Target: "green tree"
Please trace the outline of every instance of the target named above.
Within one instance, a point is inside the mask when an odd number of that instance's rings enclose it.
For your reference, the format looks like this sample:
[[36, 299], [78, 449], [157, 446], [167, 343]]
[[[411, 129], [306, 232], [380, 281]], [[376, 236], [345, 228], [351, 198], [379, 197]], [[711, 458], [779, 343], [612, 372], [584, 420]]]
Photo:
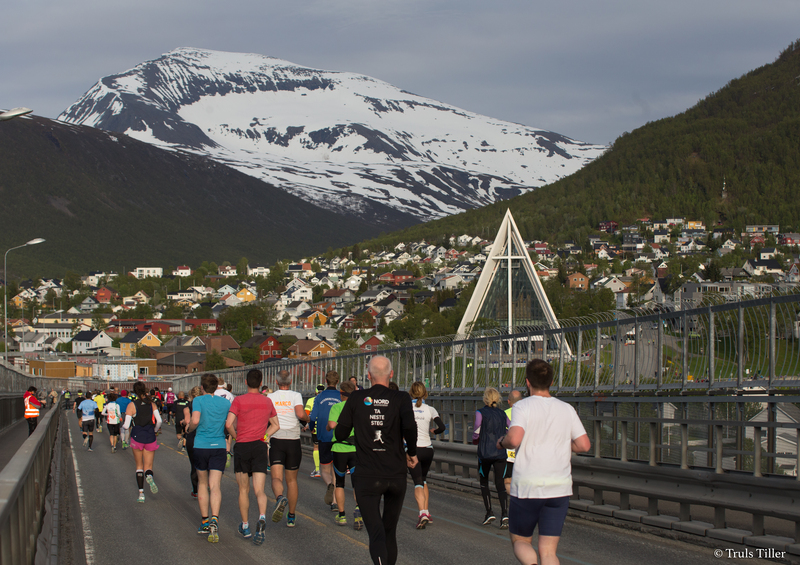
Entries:
[[211, 351], [207, 353], [204, 368], [204, 370], [209, 371], [221, 370], [227, 368], [227, 365], [223, 357], [216, 349], [212, 349]]
[[246, 257], [242, 257], [237, 264], [237, 276], [240, 278], [244, 278], [248, 276], [248, 270], [249, 262]]

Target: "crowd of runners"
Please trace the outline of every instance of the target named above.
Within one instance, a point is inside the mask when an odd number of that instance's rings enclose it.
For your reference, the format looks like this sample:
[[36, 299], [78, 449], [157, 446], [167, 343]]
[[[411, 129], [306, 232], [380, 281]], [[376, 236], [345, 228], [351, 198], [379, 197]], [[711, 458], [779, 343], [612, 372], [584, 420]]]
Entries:
[[[130, 449], [134, 456], [139, 504], [145, 502], [145, 482], [153, 495], [158, 493], [153, 467], [163, 425], [173, 425], [178, 448], [189, 456], [187, 483], [191, 485], [191, 496], [197, 499], [200, 518], [198, 533], [214, 544], [220, 539], [221, 480], [226, 469], [233, 465], [241, 520], [237, 528], [238, 535], [257, 545], [264, 544], [267, 520], [294, 528], [297, 524], [298, 474], [302, 457], [301, 432], [310, 429], [313, 439], [314, 477], [321, 477], [326, 486], [323, 502], [334, 514], [334, 524], [348, 526], [345, 481], [349, 474], [353, 489], [352, 528], [368, 530], [370, 554], [375, 564], [395, 564], [397, 557], [396, 531], [410, 473], [419, 513], [415, 528], [422, 529], [434, 522], [429, 509], [427, 478], [433, 459], [432, 435], [444, 433], [445, 426], [435, 408], [424, 402], [429, 395], [423, 382], [414, 382], [407, 393], [393, 384], [391, 363], [386, 357], [374, 356], [368, 366], [369, 389], [361, 388], [354, 377], [342, 383], [337, 371], [329, 371], [314, 395], [305, 404], [300, 393], [293, 390], [289, 371], [279, 371], [275, 392], [263, 385], [263, 374], [255, 368], [246, 373], [246, 393], [234, 397], [229, 384], [213, 374], [202, 374], [199, 385], [186, 392], [161, 391], [136, 381], [131, 390], [80, 391], [74, 396], [65, 393], [65, 407], [74, 411], [80, 425], [85, 450], [94, 450], [94, 434], [107, 431], [111, 453]], [[495, 520], [488, 483], [489, 471], [493, 469], [501, 510], [501, 528], [510, 528], [515, 552], [521, 563], [537, 563], [528, 550], [538, 519], [526, 514], [542, 515], [539, 550], [552, 557], [563, 524], [570, 490], [569, 452], [588, 450], [588, 439], [576, 415], [558, 405], [567, 424], [557, 441], [558, 475], [538, 481], [539, 491], [551, 478], [559, 488], [549, 490], [559, 495], [557, 508], [524, 506], [524, 521], [518, 512], [516, 521], [525, 525], [515, 528], [515, 496], [530, 487], [530, 478], [521, 472], [511, 475], [518, 447], [529, 454], [537, 451], [532, 435], [520, 431], [538, 425], [513, 416], [511, 407], [505, 413], [498, 408], [500, 394], [490, 386], [484, 393], [485, 407], [476, 412], [473, 440], [478, 446], [481, 491], [486, 508], [485, 525]], [[531, 395], [542, 399], [546, 376], [527, 384]], [[250, 491], [256, 496], [257, 518], [251, 523]], [[275, 502], [269, 511], [266, 491], [268, 475]], [[523, 400], [517, 390], [508, 398], [510, 406]], [[542, 550], [540, 544], [550, 536], [556, 540]]]

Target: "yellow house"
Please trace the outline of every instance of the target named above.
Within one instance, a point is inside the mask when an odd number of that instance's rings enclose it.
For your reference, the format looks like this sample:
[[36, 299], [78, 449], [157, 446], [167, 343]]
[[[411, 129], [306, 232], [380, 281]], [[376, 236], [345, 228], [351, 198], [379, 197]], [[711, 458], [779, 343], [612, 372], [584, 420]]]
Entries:
[[160, 340], [150, 331], [133, 331], [127, 333], [120, 341], [120, 355], [124, 357], [134, 357], [139, 347], [157, 347], [161, 345]]
[[243, 302], [251, 302], [256, 300], [256, 295], [246, 287], [236, 293], [237, 298], [238, 298]]
[[16, 308], [22, 308], [24, 307], [26, 302], [24, 297], [23, 297], [22, 293], [20, 293], [12, 298], [10, 301]]
[[55, 360], [29, 359], [29, 365], [31, 374], [35, 376], [40, 376], [65, 379], [76, 376], [75, 371], [75, 362], [67, 360]]
[[337, 351], [326, 341], [310, 339], [301, 339], [289, 347], [289, 358], [305, 358], [328, 357], [335, 356]]

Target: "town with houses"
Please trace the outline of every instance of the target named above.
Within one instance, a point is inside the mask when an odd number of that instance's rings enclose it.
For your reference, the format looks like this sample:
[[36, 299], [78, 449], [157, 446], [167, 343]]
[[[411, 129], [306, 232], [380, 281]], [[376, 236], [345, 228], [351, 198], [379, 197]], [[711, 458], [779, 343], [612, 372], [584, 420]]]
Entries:
[[[205, 264], [200, 270], [184, 265], [171, 269], [139, 267], [126, 274], [127, 279], [151, 283], [129, 296], [119, 294], [119, 273], [91, 272], [69, 285], [57, 279], [30, 280], [6, 287], [9, 314], [7, 322], [8, 362], [36, 376], [129, 379], [149, 375], [175, 375], [276, 360], [335, 356], [341, 350], [371, 352], [393, 337], [385, 328], [406, 317], [412, 305], [427, 303], [440, 312], [463, 306], [461, 295], [480, 275], [494, 242], [464, 233], [439, 242], [400, 242], [390, 249], [345, 251], [271, 266]], [[552, 244], [542, 241], [525, 242], [539, 278], [578, 293], [608, 289], [613, 295], [613, 310], [648, 304], [699, 305], [711, 294], [729, 301], [759, 297], [775, 292], [794, 292], [800, 285], [799, 233], [781, 233], [779, 225], [748, 225], [741, 234], [721, 229], [709, 230], [700, 222], [676, 217], [662, 221], [640, 220], [626, 227], [611, 221], [601, 223], [587, 241]], [[267, 313], [268, 322], [232, 330], [222, 327], [226, 310], [251, 306]]]

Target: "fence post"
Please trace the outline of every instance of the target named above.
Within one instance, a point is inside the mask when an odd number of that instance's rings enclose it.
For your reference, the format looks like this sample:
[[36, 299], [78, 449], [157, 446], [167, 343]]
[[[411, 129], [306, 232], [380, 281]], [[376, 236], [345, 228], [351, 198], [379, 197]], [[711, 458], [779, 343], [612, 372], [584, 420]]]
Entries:
[[576, 356], [576, 368], [575, 389], [576, 394], [579, 389], [581, 383], [582, 353], [582, 330], [579, 326], [577, 333]]
[[754, 427], [754, 452], [753, 475], [756, 477], [762, 477], [761, 469], [762, 451], [761, 440], [762, 432], [761, 427]]
[[594, 389], [597, 390], [599, 386], [600, 368], [601, 346], [601, 335], [600, 331], [599, 322], [595, 322], [595, 353], [594, 376]]
[[744, 309], [740, 302], [738, 306], [738, 331], [737, 340], [738, 360], [737, 383], [737, 388], [741, 388], [744, 374], [744, 361], [745, 357], [744, 352], [744, 332], [745, 328], [744, 323]]
[[633, 382], [634, 386], [634, 390], [638, 390], [639, 378], [639, 354], [641, 350], [639, 346], [641, 336], [640, 329], [640, 325], [638, 321], [638, 314], [635, 314], [634, 319], [634, 377]]
[[688, 344], [689, 336], [688, 317], [685, 309], [682, 314], [683, 330], [682, 359], [682, 384], [681, 389], [686, 391], [688, 380]]
[[776, 354], [776, 305], [774, 297], [770, 297], [769, 325], [769, 390], [772, 390], [773, 383], [775, 378]]
[[663, 381], [663, 348], [664, 338], [663, 327], [664, 325], [661, 314], [659, 313], [657, 335], [657, 380], [656, 378], [657, 386], [657, 390], [661, 390]]
[[717, 334], [715, 326], [717, 320], [714, 316], [714, 312], [709, 305], [708, 310], [708, 384], [709, 388], [713, 387], [716, 379], [717, 364], [714, 355], [716, 348]]

